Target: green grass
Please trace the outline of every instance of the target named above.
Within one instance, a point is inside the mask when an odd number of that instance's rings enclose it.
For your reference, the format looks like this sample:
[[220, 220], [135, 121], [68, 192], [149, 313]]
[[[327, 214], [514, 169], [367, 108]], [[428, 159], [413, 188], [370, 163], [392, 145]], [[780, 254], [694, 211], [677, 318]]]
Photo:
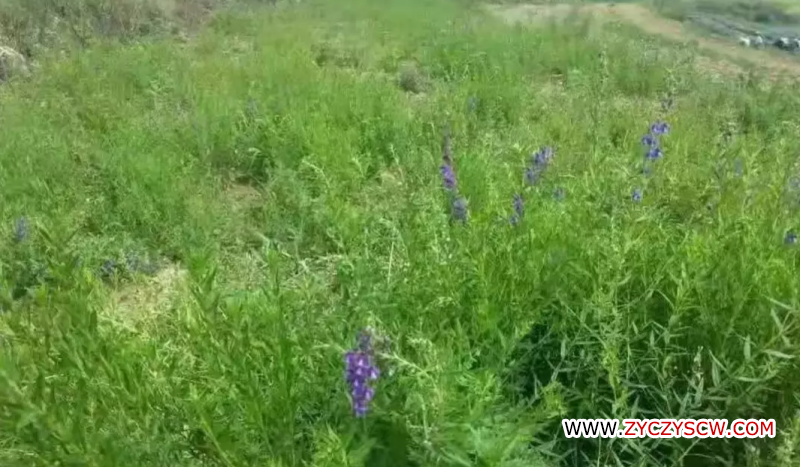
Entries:
[[[800, 250], [783, 242], [787, 231], [800, 229], [799, 194], [789, 180], [797, 175], [798, 99], [792, 87], [761, 88], [748, 81], [713, 84], [691, 70], [691, 54], [613, 27], [588, 40], [586, 23], [530, 29], [511, 28], [455, 2], [421, 0], [381, 3], [348, 0], [221, 13], [188, 45], [164, 39], [95, 46], [64, 59], [44, 59], [33, 80], [5, 85], [0, 96], [0, 304], [0, 461], [1, 465], [238, 466], [316, 466], [797, 465], [800, 320]], [[566, 440], [560, 418], [776, 418], [779, 436], [762, 440]], [[353, 418], [343, 375], [343, 354], [367, 325], [392, 341], [377, 361], [382, 371], [370, 413], [364, 420]], [[453, 222], [439, 175], [443, 127], [450, 127], [459, 190], [469, 203], [468, 223]], [[659, 117], [673, 125], [651, 177], [641, 176], [641, 137]], [[531, 153], [546, 144], [556, 147], [556, 157], [537, 186], [525, 186], [523, 172]], [[162, 265], [152, 278], [124, 265], [129, 254]], [[508, 222], [515, 193], [525, 196], [525, 215], [515, 228]], [[15, 221], [24, 215], [29, 224], [27, 239], [14, 242]], [[677, 108], [662, 116], [659, 102], [674, 94]], [[123, 265], [105, 279], [100, 269], [108, 259]], [[636, 187], [645, 190], [641, 204], [630, 201]], [[567, 193], [562, 202], [552, 196], [559, 186]]]

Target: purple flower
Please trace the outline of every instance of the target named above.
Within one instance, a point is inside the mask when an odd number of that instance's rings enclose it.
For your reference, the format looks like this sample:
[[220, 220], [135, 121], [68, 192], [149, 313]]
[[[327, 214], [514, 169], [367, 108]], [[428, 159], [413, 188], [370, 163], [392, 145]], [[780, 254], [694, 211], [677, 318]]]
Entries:
[[792, 231], [790, 231], [786, 233], [784, 241], [786, 245], [794, 245], [798, 242], [798, 237], [796, 233]]
[[513, 206], [514, 212], [520, 216], [522, 216], [524, 212], [524, 203], [523, 199], [520, 194], [515, 194], [513, 197]]
[[458, 221], [462, 221], [463, 222], [467, 220], [467, 204], [466, 200], [462, 197], [458, 197], [453, 201], [452, 206], [452, 218]]
[[442, 176], [443, 182], [445, 189], [450, 191], [454, 191], [457, 183], [455, 174], [452, 167], [447, 164], [440, 166], [440, 171]]
[[662, 121], [659, 121], [652, 124], [650, 128], [650, 133], [657, 136], [667, 134], [670, 132], [670, 127], [667, 123]]
[[364, 417], [369, 409], [369, 405], [375, 394], [375, 390], [370, 386], [370, 382], [377, 380], [380, 375], [380, 369], [374, 364], [372, 355], [364, 350], [350, 350], [345, 355], [345, 362], [346, 366], [345, 375], [345, 379], [349, 386], [352, 406], [355, 417]]
[[548, 147], [542, 147], [538, 152], [534, 153], [531, 157], [531, 164], [535, 167], [539, 167], [543, 168], [550, 162], [554, 155], [552, 148]]
[[542, 171], [539, 167], [526, 167], [525, 178], [529, 185], [535, 185], [540, 178]]
[[510, 222], [513, 226], [517, 225], [521, 219], [524, 213], [524, 201], [520, 194], [514, 194], [513, 197], [513, 203], [512, 201], [513, 209], [513, 213], [511, 217]]
[[641, 142], [647, 149], [645, 155], [646, 159], [655, 160], [660, 159], [663, 155], [658, 137], [665, 134], [669, 133], [670, 128], [668, 124], [664, 122], [656, 122], [650, 126], [650, 132], [642, 137]]
[[26, 217], [21, 217], [16, 221], [14, 231], [14, 241], [18, 243], [22, 242], [27, 238], [28, 234], [28, 223]]
[[632, 201], [637, 203], [641, 201], [643, 196], [643, 191], [639, 188], [635, 188], [632, 193]]
[[642, 137], [641, 141], [644, 146], [651, 148], [657, 147], [659, 143], [656, 137], [652, 134], [648, 133]]
[[532, 185], [536, 184], [552, 159], [554, 155], [554, 151], [549, 147], [542, 147], [540, 150], [531, 155], [530, 161], [530, 165], [526, 167], [525, 178], [528, 184]]
[[661, 149], [657, 147], [651, 147], [647, 152], [645, 156], [647, 159], [651, 160], [655, 160], [659, 159], [663, 157], [663, 153]]

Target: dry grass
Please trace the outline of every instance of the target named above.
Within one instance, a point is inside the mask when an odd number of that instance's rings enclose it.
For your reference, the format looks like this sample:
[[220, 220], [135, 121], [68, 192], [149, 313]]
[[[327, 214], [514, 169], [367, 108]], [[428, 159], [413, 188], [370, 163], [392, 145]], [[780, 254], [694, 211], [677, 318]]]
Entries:
[[148, 327], [159, 317], [172, 310], [178, 297], [186, 296], [188, 289], [187, 274], [186, 270], [174, 264], [168, 264], [152, 277], [139, 277], [136, 281], [121, 286], [112, 292], [109, 298], [107, 306], [101, 311], [101, 317], [106, 321], [132, 331], [147, 332]]
[[249, 184], [237, 183], [229, 183], [224, 190], [225, 196], [233, 210], [240, 211], [256, 206], [264, 201], [264, 196], [257, 188]]

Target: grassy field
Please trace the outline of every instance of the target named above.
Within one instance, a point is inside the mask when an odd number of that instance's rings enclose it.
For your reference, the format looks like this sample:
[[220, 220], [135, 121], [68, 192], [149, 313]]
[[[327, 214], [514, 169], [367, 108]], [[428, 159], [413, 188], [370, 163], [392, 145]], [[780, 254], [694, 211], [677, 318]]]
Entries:
[[[711, 82], [693, 65], [694, 49], [676, 48], [612, 23], [601, 29], [573, 17], [532, 28], [510, 27], [469, 3], [445, 0], [317, 1], [221, 11], [191, 41], [146, 37], [125, 45], [102, 40], [65, 58], [43, 56], [31, 80], [11, 82], [0, 89], [0, 460], [3, 466], [704, 466], [800, 466], [800, 252], [795, 233], [800, 229], [799, 99], [794, 86], [748, 79]], [[561, 418], [775, 418], [775, 439], [566, 439], [561, 430]], [[373, 387], [374, 399], [361, 387], [354, 395], [367, 416], [355, 417], [345, 372], [348, 363], [370, 363], [349, 375]], [[661, 153], [647, 159], [642, 138], [661, 120], [671, 129], [658, 137]]]

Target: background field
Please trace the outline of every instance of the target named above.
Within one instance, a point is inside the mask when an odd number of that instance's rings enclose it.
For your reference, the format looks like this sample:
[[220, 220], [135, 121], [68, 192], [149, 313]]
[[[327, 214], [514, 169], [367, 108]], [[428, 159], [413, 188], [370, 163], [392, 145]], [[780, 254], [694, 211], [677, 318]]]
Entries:
[[705, 31], [718, 36], [734, 40], [742, 34], [758, 34], [771, 39], [782, 37], [797, 37], [800, 33], [800, 9], [795, 1], [745, 1], [697, 0], [670, 2], [656, 0], [655, 4], [662, 14], [694, 25], [698, 31]]
[[[84, 3], [73, 13], [13, 7], [36, 18], [5, 37], [20, 49], [30, 44], [35, 71], [0, 87], [0, 464], [11, 466], [562, 466], [800, 466], [800, 315], [800, 253], [794, 234], [800, 230], [799, 99], [792, 78], [794, 58], [741, 59], [694, 37], [660, 33], [630, 19], [649, 9], [548, 9], [444, 0], [317, 1], [215, 5], [198, 17], [157, 12], [157, 29], [102, 28], [97, 18], [138, 18]], [[775, 439], [565, 439], [561, 418], [775, 418], [779, 431]], [[366, 418], [352, 416], [342, 357], [367, 326], [387, 343], [378, 349], [376, 395]], [[452, 219], [452, 196], [441, 185], [443, 135], [449, 134], [459, 193], [468, 202], [467, 222]], [[661, 139], [663, 158], [645, 164], [641, 139], [658, 119], [672, 127]], [[556, 154], [535, 185], [525, 182], [531, 154], [546, 145]], [[524, 212], [513, 225], [513, 195], [524, 198]]]

